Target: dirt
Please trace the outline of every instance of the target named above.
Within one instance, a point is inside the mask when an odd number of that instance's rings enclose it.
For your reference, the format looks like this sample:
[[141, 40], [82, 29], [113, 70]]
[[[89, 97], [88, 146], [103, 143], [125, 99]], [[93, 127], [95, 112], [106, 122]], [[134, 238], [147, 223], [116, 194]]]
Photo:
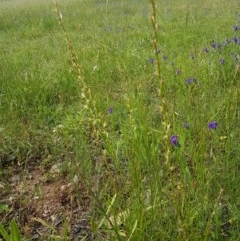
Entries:
[[77, 238], [89, 237], [85, 240], [91, 240], [92, 235], [89, 224], [90, 201], [88, 191], [81, 181], [77, 180], [75, 183], [70, 181], [69, 178], [61, 174], [55, 175], [53, 179], [50, 180], [46, 179], [46, 172], [41, 170], [37, 165], [26, 172], [20, 167], [11, 168], [4, 172], [9, 173], [13, 173], [11, 177], [1, 182], [0, 195], [0, 204], [5, 204], [9, 207], [9, 211], [0, 212], [0, 219], [6, 226], [14, 218], [21, 229], [22, 237], [28, 237], [32, 240], [48, 240], [51, 236], [58, 237], [60, 241], [62, 237], [69, 237], [65, 240], [82, 240]]

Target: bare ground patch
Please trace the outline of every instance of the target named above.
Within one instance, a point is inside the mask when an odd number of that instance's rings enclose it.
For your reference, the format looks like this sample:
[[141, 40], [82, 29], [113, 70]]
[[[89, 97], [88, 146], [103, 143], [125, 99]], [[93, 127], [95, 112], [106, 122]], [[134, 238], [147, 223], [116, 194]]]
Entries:
[[91, 240], [93, 236], [90, 229], [89, 224], [90, 201], [88, 192], [81, 180], [74, 184], [66, 176], [60, 175], [49, 181], [45, 179], [45, 173], [37, 165], [26, 172], [20, 167], [11, 168], [5, 173], [13, 173], [9, 178], [7, 177], [1, 182], [0, 195], [1, 204], [5, 204], [9, 207], [8, 211], [0, 213], [0, 220], [2, 220], [5, 225], [9, 224], [10, 220], [14, 218], [17, 222], [21, 230], [23, 237], [30, 237], [30, 240], [47, 240], [51, 237], [59, 238], [59, 240], [63, 240], [63, 237], [70, 237], [66, 240], [77, 240], [80, 238], [87, 237], [87, 240]]

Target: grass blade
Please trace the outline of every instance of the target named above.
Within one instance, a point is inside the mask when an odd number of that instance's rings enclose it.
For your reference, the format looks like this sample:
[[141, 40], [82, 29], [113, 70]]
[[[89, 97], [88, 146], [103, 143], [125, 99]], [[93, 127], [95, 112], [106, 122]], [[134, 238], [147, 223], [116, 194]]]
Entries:
[[0, 233], [3, 237], [5, 240], [6, 241], [10, 241], [10, 237], [7, 232], [6, 230], [0, 222]]
[[15, 221], [16, 220], [12, 220], [10, 224], [11, 229], [10, 240], [13, 241], [18, 241], [22, 240], [20, 238], [20, 234], [19, 229]]

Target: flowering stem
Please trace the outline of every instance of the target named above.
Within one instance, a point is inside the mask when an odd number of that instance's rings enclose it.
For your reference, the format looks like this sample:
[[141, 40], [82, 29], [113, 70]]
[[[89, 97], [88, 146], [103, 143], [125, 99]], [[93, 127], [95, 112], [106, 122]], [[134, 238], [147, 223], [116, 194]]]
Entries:
[[163, 79], [161, 77], [161, 72], [159, 56], [158, 49], [158, 39], [157, 34], [158, 26], [156, 20], [156, 5], [155, 0], [151, 0], [152, 6], [152, 13], [151, 20], [154, 32], [154, 36], [153, 43], [155, 51], [156, 61], [156, 71], [159, 81], [159, 92], [160, 98], [162, 95], [162, 91]]
[[151, 0], [152, 8], [152, 13], [151, 20], [153, 28], [154, 35], [153, 38], [153, 44], [155, 52], [156, 60], [156, 71], [159, 82], [159, 89], [160, 107], [160, 111], [162, 115], [162, 124], [164, 133], [164, 137], [163, 138], [165, 142], [165, 154], [166, 164], [169, 165], [169, 155], [170, 151], [169, 142], [169, 135], [170, 125], [168, 120], [167, 105], [163, 90], [164, 85], [164, 81], [161, 75], [160, 61], [158, 47], [159, 47], [158, 42], [158, 27], [156, 17], [157, 8], [155, 0]]

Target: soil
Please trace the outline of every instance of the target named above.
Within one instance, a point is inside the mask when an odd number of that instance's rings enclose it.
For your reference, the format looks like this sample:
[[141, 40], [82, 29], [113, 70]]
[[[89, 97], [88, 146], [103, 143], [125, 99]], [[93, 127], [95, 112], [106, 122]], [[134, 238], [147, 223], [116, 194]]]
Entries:
[[[80, 240], [85, 237], [85, 240], [92, 240], [92, 233], [89, 226], [90, 201], [88, 191], [82, 182], [78, 180], [75, 183], [70, 181], [69, 178], [61, 174], [56, 175], [50, 180], [46, 178], [46, 171], [43, 171], [37, 164], [33, 167], [29, 168], [27, 172], [22, 169], [24, 168], [15, 165], [15, 167], [5, 167], [4, 173], [13, 173], [10, 177], [3, 179], [3, 182], [0, 182], [0, 204], [6, 204], [10, 209], [6, 211], [0, 212], [0, 219], [4, 225], [9, 225], [10, 221], [14, 218], [21, 229], [22, 236], [31, 238], [29, 240], [47, 240], [54, 236], [55, 238], [59, 237], [59, 240]], [[61, 239], [64, 237], [70, 237], [67, 239]]]

